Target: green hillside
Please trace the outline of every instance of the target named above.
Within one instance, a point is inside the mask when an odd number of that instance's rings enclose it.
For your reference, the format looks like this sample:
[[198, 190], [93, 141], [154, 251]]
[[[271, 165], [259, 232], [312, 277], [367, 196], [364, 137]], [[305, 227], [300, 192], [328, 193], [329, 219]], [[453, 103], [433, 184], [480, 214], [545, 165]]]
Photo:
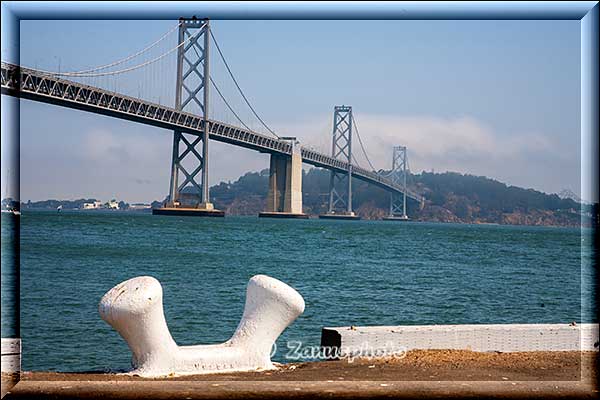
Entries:
[[[510, 186], [487, 177], [462, 174], [450, 172], [442, 173], [424, 173], [411, 175], [408, 181], [411, 188], [424, 196], [426, 200], [425, 207], [420, 209], [419, 204], [409, 199], [407, 203], [408, 214], [412, 219], [447, 222], [488, 223], [513, 224], [578, 226], [581, 222], [580, 204], [570, 199], [561, 199], [555, 194], [550, 195], [536, 190]], [[216, 207], [225, 210], [231, 214], [251, 215], [263, 210], [268, 188], [268, 170], [246, 174], [234, 182], [222, 183], [211, 188], [211, 197]], [[353, 208], [364, 218], [378, 219], [389, 213], [389, 193], [354, 178], [353, 183]], [[303, 173], [304, 210], [311, 215], [326, 212], [328, 199], [329, 171], [314, 168]]]

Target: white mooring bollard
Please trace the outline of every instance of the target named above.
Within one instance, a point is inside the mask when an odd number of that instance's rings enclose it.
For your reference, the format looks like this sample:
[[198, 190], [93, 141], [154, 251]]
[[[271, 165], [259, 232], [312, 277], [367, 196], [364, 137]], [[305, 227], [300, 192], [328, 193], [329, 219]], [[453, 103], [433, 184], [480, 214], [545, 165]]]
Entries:
[[221, 344], [212, 345], [178, 346], [173, 339], [167, 326], [163, 311], [162, 288], [158, 280], [148, 276], [136, 277], [121, 283], [110, 290], [101, 299], [99, 306], [100, 317], [113, 327], [126, 341], [132, 353], [133, 374], [148, 377], [163, 376], [173, 374], [194, 374], [274, 369], [270, 356], [273, 344], [286, 327], [290, 325], [304, 310], [305, 304], [303, 298], [295, 289], [276, 279], [263, 275], [255, 275], [248, 283], [244, 312], [236, 331], [229, 340]]

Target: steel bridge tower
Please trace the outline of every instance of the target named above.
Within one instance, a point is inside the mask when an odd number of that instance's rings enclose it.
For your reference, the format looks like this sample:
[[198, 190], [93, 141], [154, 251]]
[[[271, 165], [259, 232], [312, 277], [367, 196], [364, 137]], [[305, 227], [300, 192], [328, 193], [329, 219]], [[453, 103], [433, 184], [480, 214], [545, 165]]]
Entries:
[[393, 183], [402, 185], [403, 189], [402, 201], [400, 201], [399, 195], [393, 192], [390, 193], [390, 217], [395, 218], [408, 219], [406, 212], [406, 207], [407, 173], [408, 169], [407, 150], [406, 146], [394, 146], [393, 151], [392, 168], [389, 177], [393, 182]]
[[[185, 209], [198, 215], [222, 216], [222, 212], [215, 210], [210, 202], [209, 189], [209, 133], [210, 128], [209, 113], [209, 96], [210, 78], [209, 63], [210, 24], [208, 19], [198, 19], [194, 17], [190, 19], [180, 18], [178, 42], [177, 61], [175, 104], [175, 109], [192, 113], [202, 116], [203, 135], [197, 136], [179, 131], [174, 131], [172, 151], [171, 174], [169, 195], [166, 207], [162, 208], [160, 214], [182, 214]], [[195, 190], [196, 194], [181, 192], [189, 185]]]
[[332, 157], [348, 163], [348, 168], [347, 172], [339, 172], [332, 170], [330, 175], [329, 196], [329, 203], [328, 212], [319, 218], [357, 218], [352, 209], [352, 136], [353, 128], [352, 107], [343, 105], [334, 107], [333, 129], [332, 140]]

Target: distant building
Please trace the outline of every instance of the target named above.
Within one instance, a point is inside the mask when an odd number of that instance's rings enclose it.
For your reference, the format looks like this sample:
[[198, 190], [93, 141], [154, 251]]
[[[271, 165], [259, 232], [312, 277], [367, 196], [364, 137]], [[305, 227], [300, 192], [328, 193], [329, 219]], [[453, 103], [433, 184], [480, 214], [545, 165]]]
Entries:
[[107, 208], [109, 209], [113, 209], [118, 210], [119, 208], [119, 202], [114, 199], [113, 199], [106, 203]]
[[84, 203], [83, 205], [83, 209], [85, 210], [98, 209], [102, 208], [103, 204], [101, 201], [95, 201], [91, 203]]
[[134, 210], [142, 210], [151, 209], [151, 205], [150, 204], [138, 203], [132, 203], [134, 204], [130, 204], [129, 209]]

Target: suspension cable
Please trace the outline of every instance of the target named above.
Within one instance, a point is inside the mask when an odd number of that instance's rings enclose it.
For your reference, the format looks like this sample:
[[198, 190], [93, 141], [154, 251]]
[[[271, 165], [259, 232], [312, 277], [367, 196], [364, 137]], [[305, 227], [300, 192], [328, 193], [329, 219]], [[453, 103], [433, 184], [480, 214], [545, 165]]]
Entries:
[[93, 73], [61, 73], [39, 70], [35, 70], [39, 72], [55, 76], [62, 76], [85, 77], [93, 77], [115, 75], [121, 74], [127, 72], [144, 67], [157, 61], [165, 57], [181, 47], [189, 41], [198, 37], [202, 30], [206, 24], [206, 22], [195, 35], [190, 35], [187, 39], [183, 41], [175, 47], [171, 49], [159, 56], [153, 59], [148, 61], [131, 67], [116, 71]]
[[[210, 81], [216, 90], [220, 97], [228, 108], [233, 114], [236, 118], [244, 127], [250, 131], [252, 131], [252, 129], [247, 125], [243, 122], [243, 121], [233, 109], [220, 90], [214, 81], [212, 77], [213, 76], [209, 76]], [[201, 58], [195, 46], [191, 46], [199, 59]], [[201, 65], [204, 65], [205, 60], [203, 60]]]
[[163, 40], [167, 37], [178, 28], [182, 24], [180, 22], [171, 29], [160, 38], [156, 41], [140, 51], [125, 58], [103, 66], [101, 66], [86, 70], [74, 72], [69, 72], [69, 74], [82, 74], [92, 72], [109, 68], [114, 66], [119, 65], [132, 59], [146, 52], [154, 47]]
[[232, 108], [225, 98], [212, 78], [213, 77], [209, 77], [212, 84], [223, 101], [228, 108], [242, 125], [247, 129], [252, 132], [252, 129], [246, 125], [238, 115]]
[[[83, 74], [97, 71], [109, 68], [114, 66], [119, 65], [132, 59], [146, 52], [154, 47], [163, 40], [167, 37], [181, 25], [180, 21], [176, 26], [171, 29], [160, 38], [156, 41], [145, 48], [123, 59], [104, 65], [85, 70], [68, 72], [60, 73], [60, 70], [57, 75], [60, 74], [69, 74], [68, 76]], [[52, 73], [47, 71], [43, 71], [41, 72]], [[51, 74], [56, 74], [55, 72]]]
[[354, 154], [351, 155], [352, 159], [356, 165], [357, 166], [361, 168], [362, 168], [362, 167], [354, 155]]
[[215, 37], [210, 29], [210, 34], [224, 64], [229, 74], [237, 88], [244, 100], [255, 116], [268, 131], [273, 135], [279, 139], [280, 138], [260, 117], [252, 106], [239, 85], [230, 68], [218, 44]]
[[367, 154], [360, 135], [359, 132], [356, 122], [353, 115], [352, 114], [352, 119], [359, 141], [361, 148], [369, 165], [372, 169], [372, 170], [376, 171], [375, 167], [374, 167], [369, 158]]

